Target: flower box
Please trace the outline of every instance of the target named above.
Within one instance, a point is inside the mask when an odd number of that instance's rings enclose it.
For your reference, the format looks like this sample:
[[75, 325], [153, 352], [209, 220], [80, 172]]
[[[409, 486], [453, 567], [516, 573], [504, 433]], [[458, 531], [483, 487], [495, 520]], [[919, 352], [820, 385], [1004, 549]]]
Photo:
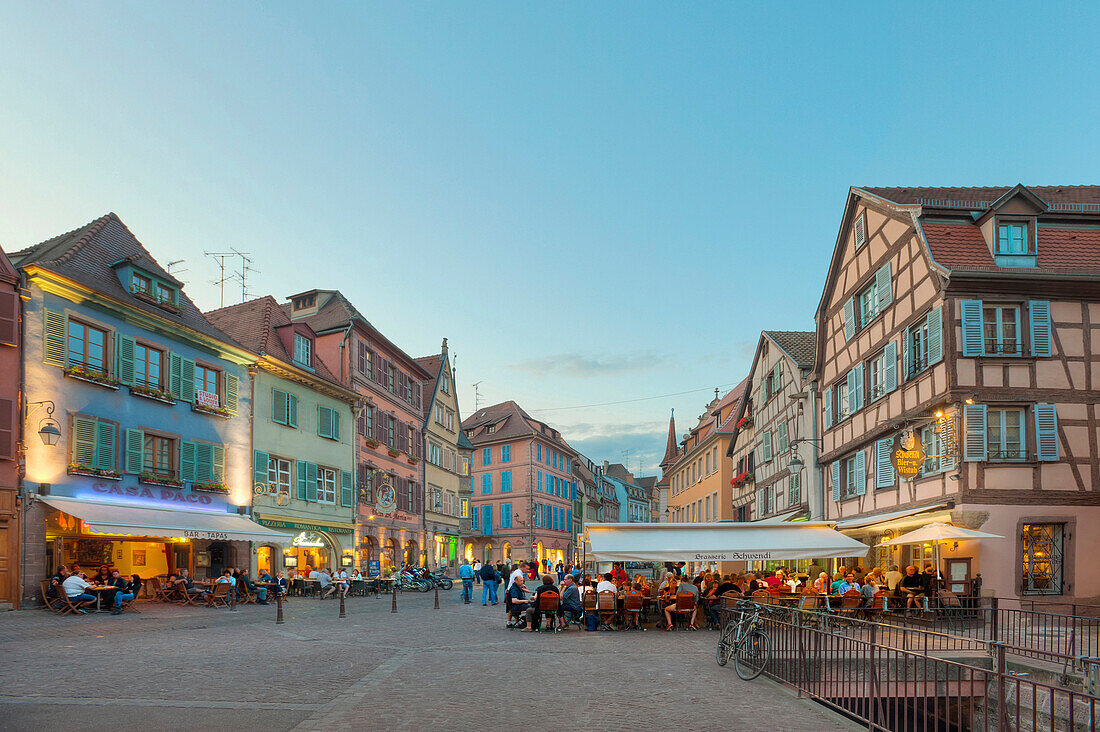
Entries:
[[380, 444], [379, 442], [374, 440], [370, 438], [365, 438], [364, 442], [369, 448], [374, 449], [378, 448]]
[[392, 458], [395, 458], [401, 455], [400, 451], [393, 449], [388, 449], [387, 451], [389, 456]]
[[131, 292], [135, 298], [158, 307], [172, 313], [177, 314], [181, 311], [171, 302], [166, 300], [162, 300], [144, 291], [131, 287]]
[[731, 484], [735, 486], [739, 486], [750, 482], [754, 479], [754, 475], [747, 471], [736, 476], [731, 480]]
[[178, 402], [173, 395], [167, 392], [142, 386], [135, 385], [128, 388], [131, 395], [159, 402], [170, 405], [174, 405]]
[[147, 471], [139, 474], [139, 482], [143, 484], [170, 487], [182, 487], [183, 483], [182, 481], [174, 478]]
[[227, 419], [230, 417], [228, 410], [224, 407], [213, 408], [197, 404], [191, 404], [191, 411]]
[[407, 462], [411, 465], [416, 465], [419, 463], [419, 459], [414, 457], [408, 457]]
[[95, 385], [114, 390], [118, 390], [120, 382], [115, 378], [104, 372], [79, 365], [65, 367], [64, 372], [66, 377], [87, 382]]
[[122, 474], [118, 471], [94, 468], [83, 464], [73, 464], [68, 466], [67, 473], [71, 475], [99, 478], [117, 481], [122, 480]]
[[211, 481], [210, 482], [192, 483], [192, 490], [207, 492], [228, 494], [229, 492], [228, 486], [221, 482]]
[[742, 429], [752, 425], [753, 421], [751, 416], [744, 416], [736, 425], [736, 429]]

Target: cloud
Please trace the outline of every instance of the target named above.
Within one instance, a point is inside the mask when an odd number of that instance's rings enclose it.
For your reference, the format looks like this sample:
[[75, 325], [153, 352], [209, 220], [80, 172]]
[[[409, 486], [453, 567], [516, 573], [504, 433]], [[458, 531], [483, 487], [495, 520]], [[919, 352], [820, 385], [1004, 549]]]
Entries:
[[605, 375], [615, 375], [652, 370], [671, 362], [671, 355], [652, 351], [641, 351], [627, 354], [594, 354], [574, 352], [551, 355], [522, 361], [512, 365], [508, 368], [540, 375], [560, 375], [578, 378], [586, 378]]
[[622, 463], [637, 475], [640, 461], [642, 475], [655, 475], [659, 473], [658, 464], [663, 457], [667, 435], [667, 423], [655, 422], [636, 422], [638, 423], [605, 424], [580, 423], [558, 427], [570, 445], [595, 462], [605, 461]]

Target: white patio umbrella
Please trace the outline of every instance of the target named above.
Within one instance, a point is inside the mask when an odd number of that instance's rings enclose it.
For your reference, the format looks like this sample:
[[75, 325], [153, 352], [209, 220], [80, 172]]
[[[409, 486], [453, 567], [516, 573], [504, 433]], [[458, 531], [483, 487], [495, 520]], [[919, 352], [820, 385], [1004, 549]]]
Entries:
[[991, 539], [1003, 539], [1003, 536], [957, 526], [942, 522], [932, 522], [924, 526], [888, 541], [888, 545], [919, 544], [932, 543], [934, 552], [936, 571], [941, 575], [939, 546], [941, 542], [949, 541]]

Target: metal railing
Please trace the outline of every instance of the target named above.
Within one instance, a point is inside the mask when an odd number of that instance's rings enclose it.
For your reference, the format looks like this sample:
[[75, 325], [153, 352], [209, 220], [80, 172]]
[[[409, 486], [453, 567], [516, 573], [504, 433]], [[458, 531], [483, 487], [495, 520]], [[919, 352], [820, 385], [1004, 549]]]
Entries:
[[[1006, 659], [1009, 649], [1003, 644], [924, 631], [920, 634], [930, 638], [910, 646], [911, 631], [852, 620], [849, 626], [820, 622], [821, 613], [792, 612], [767, 615], [764, 622], [771, 641], [771, 658], [764, 671], [768, 676], [874, 730], [905, 732], [920, 730], [1046, 730], [1096, 730], [1097, 697], [1009, 673]], [[946, 659], [931, 654], [946, 650], [965, 651], [980, 647], [988, 651], [961, 658]]]

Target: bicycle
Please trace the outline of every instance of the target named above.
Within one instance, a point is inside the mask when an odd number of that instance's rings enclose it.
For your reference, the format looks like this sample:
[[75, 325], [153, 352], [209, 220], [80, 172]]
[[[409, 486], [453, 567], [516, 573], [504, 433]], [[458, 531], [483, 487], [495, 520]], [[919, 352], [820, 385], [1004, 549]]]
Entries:
[[762, 606], [751, 602], [739, 601], [736, 606], [742, 613], [737, 620], [730, 620], [723, 629], [718, 644], [716, 660], [719, 666], [725, 666], [733, 655], [735, 662], [735, 670], [740, 678], [747, 681], [754, 679], [762, 673], [770, 660], [770, 639], [761, 622]]

